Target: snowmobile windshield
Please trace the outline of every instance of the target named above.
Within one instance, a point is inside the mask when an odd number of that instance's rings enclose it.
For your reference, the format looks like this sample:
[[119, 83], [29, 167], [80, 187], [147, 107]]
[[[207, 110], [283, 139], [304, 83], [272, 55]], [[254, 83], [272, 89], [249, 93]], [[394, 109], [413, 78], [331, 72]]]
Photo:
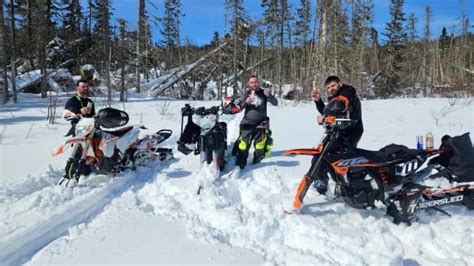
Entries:
[[123, 111], [117, 109], [111, 108], [105, 108], [98, 111], [97, 116], [98, 121], [100, 126], [106, 128], [114, 128], [123, 126], [127, 124], [129, 120], [129, 117], [127, 113]]
[[329, 116], [333, 116], [338, 117], [345, 114], [348, 108], [348, 102], [347, 98], [339, 96], [335, 98], [328, 102], [324, 109], [324, 115]]

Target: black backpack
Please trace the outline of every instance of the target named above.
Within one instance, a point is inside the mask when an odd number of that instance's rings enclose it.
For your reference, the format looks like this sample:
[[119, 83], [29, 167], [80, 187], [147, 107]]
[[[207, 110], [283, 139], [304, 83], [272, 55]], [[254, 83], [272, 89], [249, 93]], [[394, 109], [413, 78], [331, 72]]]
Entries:
[[458, 181], [463, 182], [474, 181], [474, 149], [468, 132], [464, 134], [459, 136], [451, 137], [444, 137], [444, 141], [440, 147], [443, 151], [444, 157], [444, 163], [447, 168], [450, 169], [453, 174], [459, 177]]

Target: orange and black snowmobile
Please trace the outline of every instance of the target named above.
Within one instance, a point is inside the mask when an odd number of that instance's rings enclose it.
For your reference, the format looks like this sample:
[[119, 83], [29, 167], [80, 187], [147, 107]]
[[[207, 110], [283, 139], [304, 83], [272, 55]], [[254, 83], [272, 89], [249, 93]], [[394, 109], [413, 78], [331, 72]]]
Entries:
[[[445, 136], [440, 149], [426, 150], [410, 149], [404, 146], [394, 144], [388, 145], [378, 151], [371, 151], [357, 148], [335, 152], [331, 152], [333, 146], [338, 144], [342, 132], [353, 125], [355, 121], [345, 118], [333, 116], [326, 116], [323, 124], [327, 131], [322, 141], [316, 148], [304, 149], [296, 149], [285, 151], [284, 155], [308, 155], [315, 156], [308, 174], [303, 177], [299, 184], [293, 203], [293, 207], [296, 211], [302, 207], [303, 200], [318, 171], [322, 171], [335, 182], [335, 195], [342, 198], [346, 203], [355, 208], [364, 208], [375, 207], [375, 202], [380, 200], [387, 208], [387, 214], [393, 217], [395, 223], [404, 222], [410, 224], [413, 220], [417, 211], [424, 209], [434, 209], [449, 214], [439, 206], [450, 204], [461, 204], [470, 209], [474, 209], [474, 150], [468, 133], [461, 136], [453, 137]], [[428, 179], [436, 178], [446, 179], [450, 181], [450, 186], [444, 187], [435, 187], [426, 185]]]

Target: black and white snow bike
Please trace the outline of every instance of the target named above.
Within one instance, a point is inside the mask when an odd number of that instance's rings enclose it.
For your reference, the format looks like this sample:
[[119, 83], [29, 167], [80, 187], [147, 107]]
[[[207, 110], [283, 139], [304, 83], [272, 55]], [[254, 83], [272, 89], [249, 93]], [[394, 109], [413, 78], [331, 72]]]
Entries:
[[[140, 139], [139, 135], [141, 130], [146, 129], [144, 126], [124, 126], [128, 123], [129, 117], [126, 112], [112, 108], [106, 108], [99, 111], [94, 118], [81, 118], [75, 128], [75, 137], [69, 139], [64, 143], [57, 147], [53, 152], [53, 156], [61, 154], [68, 148], [70, 148], [69, 157], [65, 167], [65, 175], [60, 179], [59, 184], [63, 184], [67, 185], [71, 180], [78, 181], [81, 175], [86, 176], [92, 173], [105, 174], [114, 174], [129, 169], [134, 169], [138, 166], [144, 166], [156, 158], [163, 160], [173, 157], [172, 150], [167, 148], [160, 147], [160, 144], [171, 136], [172, 131], [168, 129], [161, 130], [151, 135], [146, 135]], [[68, 117], [74, 117], [74, 114], [68, 114]]]
[[[327, 178], [331, 178], [336, 183], [334, 195], [342, 198], [347, 204], [355, 208], [374, 208], [376, 201], [382, 202], [387, 208], [387, 214], [393, 217], [395, 223], [405, 222], [409, 224], [415, 220], [417, 211], [431, 209], [450, 215], [439, 207], [450, 204], [458, 204], [463, 205], [470, 209], [474, 209], [474, 149], [468, 133], [454, 137], [444, 136], [440, 149], [428, 150], [417, 150], [394, 144], [388, 145], [378, 151], [372, 151], [361, 149], [331, 153], [331, 148], [337, 143], [342, 131], [355, 123], [355, 121], [342, 117], [326, 115], [324, 125], [326, 129], [326, 133], [321, 143], [316, 148], [288, 150], [284, 155], [305, 155], [316, 156], [307, 175], [303, 177], [299, 184], [293, 203], [294, 211], [302, 207], [303, 199], [314, 179], [310, 177], [321, 171]], [[436, 186], [426, 185], [437, 179], [448, 180], [451, 185], [445, 186]], [[335, 104], [330, 103], [325, 107], [325, 112]], [[337, 113], [330, 110], [327, 112], [332, 114]], [[434, 182], [437, 184], [449, 182]]]
[[[235, 114], [241, 111], [239, 100], [229, 97], [224, 99], [223, 104], [219, 106], [193, 108], [187, 103], [181, 110], [182, 119], [181, 120], [181, 135], [178, 141], [178, 150], [186, 155], [193, 153], [200, 156], [201, 165], [215, 163], [218, 170], [223, 171], [228, 159], [227, 148], [227, 123], [219, 121], [219, 116], [223, 114]], [[187, 117], [187, 124], [183, 128], [185, 117]], [[194, 116], [195, 121], [192, 120]]]

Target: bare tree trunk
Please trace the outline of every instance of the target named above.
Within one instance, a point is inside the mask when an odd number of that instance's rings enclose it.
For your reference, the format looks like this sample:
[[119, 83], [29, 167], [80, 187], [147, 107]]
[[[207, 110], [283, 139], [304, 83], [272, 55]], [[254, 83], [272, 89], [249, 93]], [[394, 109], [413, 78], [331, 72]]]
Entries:
[[30, 64], [30, 69], [35, 69], [32, 49], [34, 48], [33, 41], [33, 36], [32, 27], [33, 29], [32, 21], [31, 12], [32, 6], [31, 8], [32, 0], [27, 0], [27, 37], [28, 43], [27, 47], [28, 51], [28, 56]]
[[120, 86], [120, 100], [121, 102], [125, 102], [126, 101], [125, 96], [126, 91], [125, 88], [125, 78], [124, 67], [123, 63], [121, 67]]
[[[135, 67], [136, 74], [135, 72], [136, 78], [136, 92], [139, 93], [140, 93], [140, 66], [141, 62], [140, 57], [141, 59], [140, 48], [140, 43], [141, 33], [140, 29], [142, 28], [140, 24], [141, 21], [140, 16], [140, 9], [141, 5], [139, 2], [138, 7], [138, 14], [139, 16], [138, 21], [136, 39], [137, 37], [136, 50], [136, 69]], [[141, 1], [145, 1], [143, 0], [138, 0]]]
[[[148, 52], [149, 48], [148, 45], [149, 45], [148, 41], [148, 37], [145, 37], [144, 46], [145, 59], [144, 64], [145, 76], [146, 82], [149, 82], [148, 63]], [[145, 30], [148, 31], [148, 19], [146, 19], [145, 22]], [[146, 35], [146, 32], [145, 33]]]
[[284, 28], [285, 12], [286, 4], [285, 6], [283, 2], [286, 0], [282, 0], [281, 3], [280, 12], [279, 31], [279, 39], [278, 60], [278, 84], [279, 82], [278, 89], [278, 95], [281, 96], [282, 92], [283, 73], [282, 62], [283, 58], [284, 38]]
[[[42, 33], [38, 35], [38, 55], [40, 67], [40, 71], [43, 76], [41, 82], [41, 98], [47, 98], [47, 88], [48, 90], [47, 82], [48, 84], [46, 69], [47, 68], [46, 61], [46, 39], [49, 34], [49, 25], [46, 23], [49, 17], [41, 12], [39, 15], [39, 23], [38, 23]], [[50, 9], [47, 7], [48, 3], [47, 0], [40, 1], [40, 6], [43, 8]], [[50, 113], [48, 113], [48, 120], [50, 117]]]
[[[247, 67], [248, 47], [249, 49], [249, 38], [247, 38], [247, 42], [244, 53], [243, 62], [243, 68], [246, 69]], [[241, 88], [242, 93], [245, 89], [245, 85], [244, 76], [242, 74]]]
[[17, 98], [16, 79], [17, 75], [16, 62], [16, 57], [15, 53], [16, 45], [16, 36], [15, 19], [14, 0], [10, 0], [10, 9], [11, 37], [12, 37], [11, 44], [11, 51], [10, 55], [11, 61], [11, 73], [12, 79], [11, 77], [12, 88], [13, 102], [17, 104]]
[[234, 0], [234, 16], [233, 20], [234, 28], [234, 52], [232, 60], [233, 65], [234, 85], [234, 96], [237, 95], [237, 89], [239, 88], [239, 84], [237, 80], [237, 50], [239, 34], [239, 23], [237, 15], [238, 13], [238, 1]]
[[293, 45], [292, 38], [292, 32], [291, 28], [290, 21], [287, 21], [286, 28], [287, 26], [288, 41], [288, 45], [289, 45], [288, 49], [290, 57], [290, 68], [289, 72], [291, 79], [293, 82], [293, 89], [296, 90], [297, 84], [297, 70], [296, 49], [297, 45]]
[[108, 58], [106, 67], [106, 71], [107, 89], [107, 98], [108, 106], [111, 107], [112, 103], [112, 95], [111, 80], [111, 76], [110, 74], [111, 70], [110, 65], [111, 67], [112, 53], [112, 47], [109, 45], [105, 45], [106, 49], [108, 48]]
[[8, 80], [7, 73], [8, 69], [7, 65], [6, 48], [5, 36], [4, 27], [4, 21], [3, 4], [0, 4], [0, 63], [2, 68], [2, 72], [3, 86], [1, 93], [3, 97], [1, 100], [2, 104], [7, 102], [9, 98], [8, 91]]
[[[326, 74], [328, 69], [327, 64], [328, 60], [326, 60], [327, 40], [327, 12], [326, 8], [325, 8], [322, 14], [321, 24], [320, 29], [321, 27], [321, 43], [318, 50], [319, 50], [318, 64], [315, 65], [319, 66], [319, 69], [314, 70], [316, 74], [317, 75], [321, 76]], [[314, 79], [317, 80], [319, 79]]]
[[89, 13], [88, 30], [88, 34], [89, 38], [91, 37], [92, 29], [92, 0], [89, 0], [88, 3], [89, 9]]
[[237, 16], [238, 12], [237, 10], [238, 6], [237, 2], [234, 0], [235, 1], [234, 6], [234, 16], [233, 20], [234, 32], [233, 45], [234, 43], [233, 50], [233, 90], [234, 88], [233, 96], [237, 95], [238, 84], [237, 75], [237, 56], [238, 36], [238, 20]]

